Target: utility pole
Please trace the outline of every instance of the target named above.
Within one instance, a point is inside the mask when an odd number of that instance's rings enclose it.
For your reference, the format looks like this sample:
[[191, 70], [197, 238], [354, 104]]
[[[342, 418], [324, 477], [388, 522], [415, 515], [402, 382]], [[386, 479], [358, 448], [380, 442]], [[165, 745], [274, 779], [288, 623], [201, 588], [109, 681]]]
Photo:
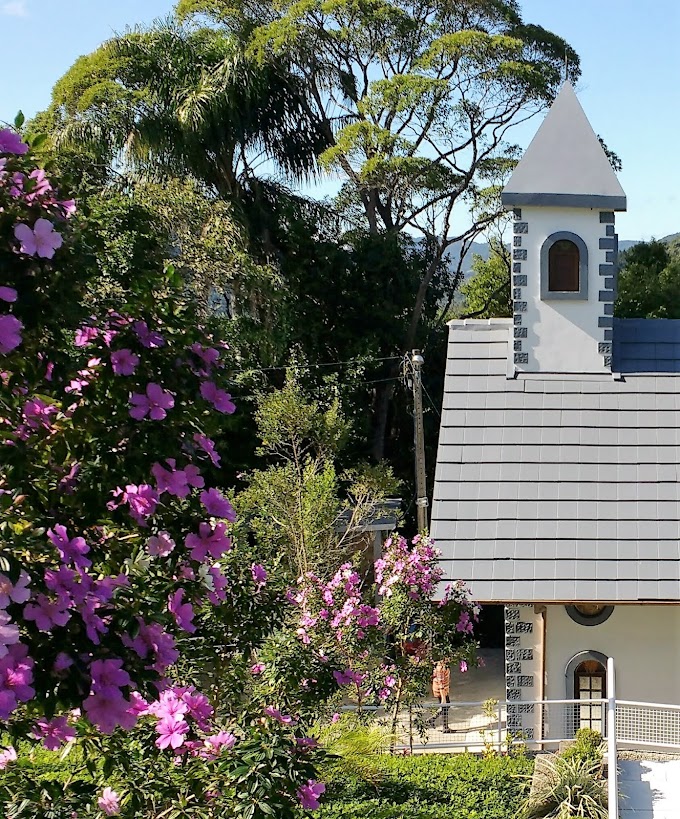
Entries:
[[428, 523], [425, 460], [422, 391], [422, 370], [424, 359], [418, 350], [413, 350], [411, 359], [413, 374], [414, 420], [415, 467], [416, 487], [417, 525], [420, 532], [428, 528]]

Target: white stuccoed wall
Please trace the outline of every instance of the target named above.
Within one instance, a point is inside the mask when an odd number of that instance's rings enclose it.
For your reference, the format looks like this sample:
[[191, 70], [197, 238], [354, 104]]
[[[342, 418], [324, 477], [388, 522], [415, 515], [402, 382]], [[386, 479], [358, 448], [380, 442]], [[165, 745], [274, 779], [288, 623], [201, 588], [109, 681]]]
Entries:
[[680, 705], [680, 605], [654, 606], [624, 605], [616, 606], [608, 621], [596, 626], [582, 626], [572, 621], [562, 606], [548, 606], [546, 616], [546, 699], [564, 699], [567, 695], [566, 690], [565, 667], [576, 653], [589, 650], [600, 652], [615, 660], [617, 699], [654, 702]]
[[[604, 235], [604, 228], [600, 221], [600, 210], [548, 207], [522, 207], [521, 220], [528, 223], [528, 233], [522, 237], [522, 248], [527, 250], [527, 260], [522, 262], [522, 273], [527, 275], [527, 285], [523, 290], [522, 297], [527, 303], [527, 309], [523, 316], [523, 324], [529, 332], [522, 349], [529, 354], [528, 364], [518, 364], [516, 369], [526, 372], [575, 372], [606, 373], [602, 356], [598, 351], [598, 343], [604, 340], [604, 330], [597, 325], [604, 309], [599, 299], [599, 292], [602, 287], [598, 266], [605, 263], [606, 251], [599, 249], [599, 241]], [[560, 231], [569, 231], [581, 237], [588, 248], [589, 262], [588, 300], [558, 300], [542, 301], [540, 297], [540, 262], [541, 248], [548, 236]]]

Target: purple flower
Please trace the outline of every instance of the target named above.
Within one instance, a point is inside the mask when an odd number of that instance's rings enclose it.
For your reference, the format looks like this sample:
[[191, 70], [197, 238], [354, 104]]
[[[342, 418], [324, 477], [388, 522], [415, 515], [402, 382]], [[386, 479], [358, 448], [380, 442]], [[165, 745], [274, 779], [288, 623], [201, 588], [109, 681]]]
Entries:
[[311, 737], [300, 737], [296, 739], [296, 745], [303, 750], [313, 749], [317, 748], [319, 743], [315, 738]]
[[253, 676], [257, 676], [263, 673], [265, 669], [265, 664], [260, 662], [254, 664], [250, 667], [250, 671]]
[[189, 465], [182, 469], [176, 469], [176, 461], [173, 459], [165, 459], [170, 468], [168, 471], [159, 463], [154, 464], [152, 468], [152, 473], [156, 479], [157, 483], [158, 491], [161, 494], [166, 491], [170, 494], [180, 498], [184, 498], [188, 496], [191, 487], [202, 488], [205, 482], [201, 476], [199, 471], [194, 465]]
[[226, 525], [220, 521], [214, 528], [208, 523], [199, 523], [199, 534], [191, 533], [185, 539], [185, 544], [187, 548], [191, 550], [191, 558], [199, 562], [203, 561], [209, 556], [214, 559], [219, 559], [223, 554], [231, 549], [231, 540], [226, 534]]
[[253, 563], [251, 567], [251, 573], [253, 580], [257, 585], [259, 589], [260, 588], [265, 585], [267, 580], [268, 575], [264, 567], [258, 564]]
[[51, 416], [57, 413], [57, 409], [55, 406], [46, 404], [42, 399], [36, 398], [27, 400], [22, 409], [22, 417], [27, 428], [35, 430], [41, 428], [48, 429], [52, 429], [52, 423]]
[[13, 288], [5, 286], [0, 286], [0, 300], [4, 301], [8, 303], [15, 303], [18, 297], [17, 291]]
[[166, 717], [158, 721], [156, 726], [156, 730], [159, 735], [155, 743], [158, 748], [162, 750], [170, 747], [174, 750], [183, 745], [185, 737], [189, 730], [189, 726], [182, 718], [170, 717]]
[[147, 550], [150, 555], [155, 556], [166, 556], [172, 552], [176, 544], [167, 531], [159, 531], [157, 535], [150, 537], [147, 542]]
[[0, 610], [5, 609], [12, 603], [23, 604], [30, 598], [30, 592], [28, 588], [30, 584], [30, 577], [25, 571], [21, 570], [18, 579], [14, 585], [9, 578], [0, 573]]
[[284, 725], [294, 725], [297, 721], [294, 717], [287, 715], [283, 715], [282, 712], [272, 706], [268, 706], [264, 708], [264, 714]]
[[231, 504], [217, 489], [211, 488], [201, 493], [200, 499], [208, 514], [215, 517], [225, 518], [231, 522], [236, 521], [236, 513]]
[[192, 634], [196, 631], [196, 627], [193, 623], [194, 612], [191, 603], [182, 603], [184, 596], [184, 589], [179, 588], [174, 594], [169, 596], [168, 601], [168, 610], [174, 617], [179, 628], [187, 632]]
[[164, 338], [160, 333], [150, 330], [145, 321], [136, 321], [133, 325], [133, 329], [142, 345], [147, 348], [156, 348], [164, 346], [165, 342]]
[[91, 689], [92, 693], [100, 693], [107, 690], [112, 687], [119, 688], [130, 685], [131, 681], [129, 674], [123, 668], [123, 660], [115, 658], [110, 659], [93, 661], [90, 668], [90, 675], [92, 680]]
[[462, 660], [459, 667], [461, 673], [466, 673], [468, 670], [468, 665], [466, 661]]
[[126, 348], [111, 353], [111, 363], [114, 374], [124, 376], [133, 375], [140, 361], [140, 358], [130, 350]]
[[207, 596], [213, 605], [218, 605], [226, 599], [226, 590], [229, 584], [227, 579], [217, 566], [212, 566], [208, 571], [209, 581], [212, 585], [212, 589]]
[[12, 712], [17, 706], [19, 702], [27, 702], [35, 696], [35, 691], [31, 686], [33, 679], [32, 671], [34, 662], [28, 655], [28, 648], [20, 642], [10, 646], [9, 651], [0, 661], [0, 720], [7, 720]]
[[310, 779], [307, 784], [300, 787], [297, 791], [297, 795], [301, 805], [304, 810], [315, 810], [319, 808], [319, 797], [324, 793], [326, 789], [325, 785], [314, 780]]
[[20, 251], [27, 255], [50, 259], [54, 257], [55, 251], [63, 245], [62, 235], [55, 231], [52, 223], [48, 219], [38, 218], [32, 230], [28, 225], [21, 223], [15, 226], [14, 235], [20, 242]]
[[22, 155], [27, 154], [29, 147], [26, 143], [22, 142], [21, 137], [14, 131], [8, 129], [0, 130], [0, 153]]
[[85, 347], [92, 343], [97, 337], [100, 331], [95, 327], [84, 326], [78, 329], [75, 333], [75, 338], [74, 343], [76, 347]]
[[91, 723], [98, 727], [100, 731], [106, 734], [112, 734], [118, 724], [127, 731], [137, 723], [137, 715], [131, 707], [131, 703], [124, 698], [119, 688], [111, 687], [96, 693], [91, 693], [84, 703], [84, 709]]
[[54, 751], [59, 749], [63, 743], [72, 740], [76, 737], [76, 731], [69, 725], [66, 717], [62, 716], [51, 720], [47, 720], [43, 718], [39, 719], [33, 729], [34, 738], [40, 739], [47, 750]]
[[20, 332], [23, 328], [23, 324], [13, 315], [0, 315], [0, 354], [6, 355], [17, 347], [22, 343]]
[[77, 569], [83, 569], [92, 565], [90, 560], [84, 556], [90, 551], [90, 548], [82, 537], [69, 538], [66, 527], [58, 523], [53, 529], [49, 529], [47, 533], [48, 537], [57, 550], [62, 561], [67, 564], [72, 563]]
[[236, 738], [234, 734], [225, 731], [221, 731], [214, 735], [208, 736], [205, 740], [205, 744], [207, 749], [214, 754], [218, 754], [225, 749], [229, 750], [236, 744]]
[[16, 761], [18, 757], [15, 749], [11, 745], [7, 749], [0, 752], [0, 770], [4, 770], [10, 762]]
[[97, 802], [98, 806], [106, 815], [110, 816], [117, 815], [120, 810], [120, 798], [118, 794], [109, 787], [105, 787], [101, 796], [99, 797]]
[[53, 601], [44, 594], [38, 594], [35, 599], [35, 604], [29, 604], [25, 606], [23, 615], [25, 620], [34, 621], [38, 629], [43, 632], [49, 632], [56, 626], [65, 626], [71, 616], [65, 605], [64, 601], [60, 599]]
[[221, 462], [221, 459], [215, 448], [215, 444], [211, 439], [200, 433], [195, 433], [193, 439], [200, 448], [207, 454], [214, 466], [219, 467]]
[[131, 417], [137, 420], [141, 420], [148, 415], [151, 420], [163, 420], [167, 415], [167, 410], [174, 406], [174, 399], [171, 393], [163, 390], [161, 386], [155, 383], [149, 383], [146, 388], [146, 394], [133, 393], [130, 398], [130, 402], [133, 406], [129, 413]]
[[234, 413], [236, 408], [231, 399], [231, 395], [220, 389], [212, 382], [204, 381], [200, 387], [200, 393], [203, 398], [213, 404], [216, 410], [222, 413], [230, 414]]
[[155, 489], [151, 486], [147, 484], [135, 485], [131, 484], [126, 486], [124, 491], [119, 487], [112, 491], [114, 498], [121, 498], [120, 502], [110, 501], [107, 505], [107, 509], [112, 510], [125, 503], [128, 503], [130, 508], [130, 514], [136, 522], [143, 526], [146, 526], [146, 519], [154, 513], [158, 504], [158, 495]]
[[53, 671], [58, 674], [61, 674], [73, 665], [73, 660], [65, 652], [60, 652], [55, 659], [53, 666]]
[[20, 638], [19, 628], [12, 621], [9, 615], [4, 611], [0, 611], [0, 658], [5, 657], [9, 652], [8, 646], [14, 645], [18, 643]]

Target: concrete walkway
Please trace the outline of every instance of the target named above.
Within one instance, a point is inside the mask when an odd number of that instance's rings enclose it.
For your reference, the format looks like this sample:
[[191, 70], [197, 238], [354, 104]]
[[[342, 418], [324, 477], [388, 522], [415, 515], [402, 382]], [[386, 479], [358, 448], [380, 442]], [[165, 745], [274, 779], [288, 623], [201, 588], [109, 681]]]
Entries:
[[638, 761], [627, 760], [619, 762], [619, 786], [620, 800], [619, 805], [620, 819], [680, 819], [680, 761]]

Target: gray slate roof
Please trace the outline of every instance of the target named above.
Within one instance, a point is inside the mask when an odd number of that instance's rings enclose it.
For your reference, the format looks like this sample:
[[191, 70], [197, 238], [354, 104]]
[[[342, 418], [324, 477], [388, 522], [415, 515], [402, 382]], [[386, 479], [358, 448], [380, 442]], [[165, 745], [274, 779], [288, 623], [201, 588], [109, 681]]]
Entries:
[[618, 381], [611, 376], [519, 374], [516, 379], [506, 377], [511, 320], [451, 322], [431, 528], [445, 574], [443, 583], [461, 578], [470, 584], [474, 597], [483, 602], [680, 601], [680, 380], [675, 374], [680, 356], [680, 321], [618, 320], [615, 325], [615, 368], [626, 374]]
[[502, 202], [507, 208], [528, 205], [550, 205], [597, 208], [626, 211], [626, 196], [578, 100], [571, 84], [567, 81], [562, 88], [546, 117], [502, 193]]

